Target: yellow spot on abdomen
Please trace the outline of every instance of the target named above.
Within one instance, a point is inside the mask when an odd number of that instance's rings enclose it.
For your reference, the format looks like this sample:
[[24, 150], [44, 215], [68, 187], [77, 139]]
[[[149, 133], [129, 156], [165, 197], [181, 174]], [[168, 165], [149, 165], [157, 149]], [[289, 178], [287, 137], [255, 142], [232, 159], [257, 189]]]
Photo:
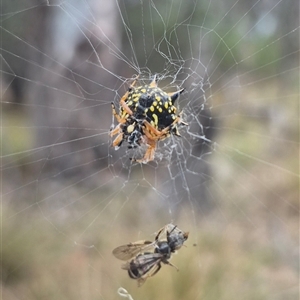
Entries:
[[156, 125], [157, 127], [158, 123], [158, 116], [156, 114], [152, 114], [152, 117], [154, 121], [154, 125]]

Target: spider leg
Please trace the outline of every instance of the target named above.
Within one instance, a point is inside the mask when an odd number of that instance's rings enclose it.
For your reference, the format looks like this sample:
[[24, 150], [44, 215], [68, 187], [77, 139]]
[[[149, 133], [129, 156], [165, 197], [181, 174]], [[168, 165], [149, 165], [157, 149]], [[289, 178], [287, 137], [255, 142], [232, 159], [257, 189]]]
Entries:
[[118, 124], [113, 130], [112, 129], [109, 135], [111, 136], [111, 137], [117, 134], [119, 135], [114, 139], [114, 140], [112, 144], [113, 147], [117, 147], [116, 149], [117, 151], [118, 147], [120, 147], [123, 141], [124, 133], [122, 131], [122, 127], [121, 129], [122, 124]]
[[[154, 160], [154, 158], [156, 147], [156, 142], [164, 139], [170, 135], [170, 132], [174, 126], [175, 130], [174, 134], [178, 136], [180, 136], [176, 126], [175, 126], [177, 123], [185, 125], [189, 125], [188, 124], [182, 121], [179, 114], [173, 123], [162, 130], [160, 131], [157, 129], [147, 121], [145, 120], [143, 123], [145, 127], [144, 134], [146, 138], [146, 144], [148, 145], [148, 149], [147, 149], [143, 159], [134, 160], [134, 161], [142, 163], [146, 163], [150, 161]], [[157, 236], [157, 238], [159, 237], [160, 233], [160, 231]]]
[[[177, 117], [177, 122], [175, 122], [179, 125], [181, 125], [188, 126], [189, 124], [187, 122], [183, 121], [181, 117], [182, 113], [181, 111], [180, 113]], [[173, 130], [174, 135], [179, 136], [181, 136], [178, 130], [178, 127], [177, 126], [174, 126]], [[174, 123], [170, 125], [173, 126], [173, 124], [175, 125]]]
[[186, 122], [184, 122], [181, 118], [181, 116], [183, 112], [181, 111], [178, 116], [179, 120], [178, 119], [178, 124], [187, 126], [190, 125]]
[[114, 140], [112, 146], [116, 148], [116, 150], [119, 149], [119, 148], [121, 145], [123, 141], [123, 136], [125, 135], [121, 132]]
[[121, 133], [121, 131], [120, 124], [118, 125], [112, 130], [111, 129], [110, 136], [113, 136], [119, 133]]
[[[179, 113], [179, 114], [173, 122], [173, 123], [166, 127], [162, 130], [160, 131], [153, 126], [152, 124], [145, 120], [144, 123], [148, 131], [154, 133], [155, 137], [154, 135], [153, 138], [158, 140], [164, 138], [168, 136], [172, 127], [178, 123], [178, 124], [183, 125], [188, 125], [188, 123], [184, 122], [181, 118], [182, 112]], [[180, 136], [179, 132], [176, 130], [175, 136], [176, 135]]]
[[[126, 101], [130, 92], [131, 92], [134, 87], [135, 84], [138, 78], [138, 76], [137, 76], [133, 83], [130, 86], [128, 90], [122, 97], [120, 100], [120, 104], [123, 108], [125, 112], [129, 115], [133, 115], [133, 112], [132, 111], [126, 103]], [[124, 120], [123, 124], [125, 122]]]
[[141, 159], [133, 159], [131, 160], [139, 163], [143, 163], [145, 164], [149, 162], [154, 160], [154, 156], [156, 147], [156, 141], [152, 139], [147, 138], [147, 142], [146, 143], [148, 147], [143, 158]]
[[177, 121], [175, 120], [172, 124], [160, 131], [157, 129], [147, 121], [144, 121], [144, 126], [145, 124], [146, 129], [144, 132], [148, 139], [156, 141], [165, 139], [167, 137], [170, 135], [170, 129]]
[[126, 121], [125, 119], [120, 117], [116, 111], [115, 105], [112, 103], [111, 104], [112, 108], [112, 112], [114, 116], [117, 120], [118, 122], [122, 124], [126, 122]]
[[109, 135], [111, 136], [111, 137], [117, 134], [119, 135], [114, 139], [114, 140], [112, 144], [113, 147], [117, 147], [116, 151], [120, 145], [121, 145], [123, 141], [123, 137], [124, 135], [121, 128], [122, 124], [123, 124], [127, 121], [126, 120], [122, 118], [117, 114], [114, 104], [112, 102], [112, 111], [114, 116], [117, 120], [120, 123], [112, 130], [111, 131]]
[[[178, 128], [176, 125], [171, 129], [169, 130], [172, 130], [173, 134], [177, 136], [181, 136], [181, 135], [178, 130]], [[188, 123], [185, 122], [180, 119], [177, 123], [177, 124], [182, 125], [188, 126]]]
[[[147, 130], [145, 130], [145, 134], [148, 138], [152, 139], [157, 140], [163, 135], [162, 131], [160, 131], [157, 129], [147, 121], [145, 119], [144, 124]], [[147, 135], [148, 132], [152, 132], [154, 135], [149, 134], [150, 136]], [[164, 130], [168, 128], [169, 126], [164, 129]]]
[[147, 144], [148, 144], [148, 149], [147, 149], [143, 159], [143, 163], [146, 163], [150, 161], [154, 160], [154, 158], [156, 147], [156, 142], [152, 140], [151, 141], [149, 140]]
[[133, 115], [133, 112], [132, 111], [126, 103], [125, 100], [126, 102], [127, 98], [128, 97], [124, 98], [124, 95], [120, 101], [120, 104], [123, 108], [125, 112], [129, 115]]
[[182, 119], [179, 120], [181, 121], [177, 122], [181, 125], [189, 126], [187, 125], [190, 125], [186, 122], [182, 121]]

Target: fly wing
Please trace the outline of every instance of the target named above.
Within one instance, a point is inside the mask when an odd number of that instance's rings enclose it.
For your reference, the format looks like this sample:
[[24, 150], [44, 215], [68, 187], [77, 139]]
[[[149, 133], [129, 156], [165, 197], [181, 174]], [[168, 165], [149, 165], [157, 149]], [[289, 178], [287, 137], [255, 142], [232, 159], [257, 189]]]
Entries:
[[149, 248], [154, 246], [154, 242], [148, 241], [137, 241], [137, 242], [126, 244], [128, 245], [123, 245], [116, 248], [112, 251], [113, 255], [117, 258], [121, 260], [128, 260], [140, 253], [144, 251]]

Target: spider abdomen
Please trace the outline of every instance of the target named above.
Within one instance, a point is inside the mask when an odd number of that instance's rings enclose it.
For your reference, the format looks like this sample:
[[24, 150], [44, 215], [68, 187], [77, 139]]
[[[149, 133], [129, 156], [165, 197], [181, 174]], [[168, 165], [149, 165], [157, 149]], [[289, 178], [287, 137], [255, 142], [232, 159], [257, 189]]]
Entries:
[[176, 108], [173, 104], [170, 96], [159, 88], [157, 87], [143, 86], [138, 88], [132, 89], [129, 93], [126, 103], [133, 113], [133, 117], [139, 120], [145, 119], [153, 126], [157, 129], [161, 130], [169, 126], [173, 123], [176, 118]]

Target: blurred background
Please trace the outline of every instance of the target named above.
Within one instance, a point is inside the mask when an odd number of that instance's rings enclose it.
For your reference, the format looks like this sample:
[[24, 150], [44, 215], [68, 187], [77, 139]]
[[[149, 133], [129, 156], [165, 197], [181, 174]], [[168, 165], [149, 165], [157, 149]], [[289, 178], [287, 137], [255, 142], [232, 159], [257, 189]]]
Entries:
[[[1, 297], [5, 299], [121, 299], [116, 290], [123, 285], [135, 299], [299, 299], [299, 2], [295, 0], [186, 1], [180, 0], [158, 1], [50, 0], [4, 1], [1, 14], [1, 234]], [[140, 74], [139, 84], [149, 83], [153, 74], [158, 74], [160, 87], [167, 91], [186, 88], [177, 104], [189, 126], [181, 129], [182, 138], [171, 137], [159, 144], [154, 161], [146, 165], [132, 164], [128, 158], [143, 155], [143, 149], [129, 150], [124, 146], [117, 151], [111, 148], [110, 128], [115, 124], [111, 112], [111, 101], [117, 105], [134, 77]], [[181, 271], [165, 266], [140, 288], [121, 268], [121, 263], [110, 252], [117, 246], [141, 239], [154, 240], [154, 233], [170, 221], [191, 234], [185, 246], [171, 260]]]

